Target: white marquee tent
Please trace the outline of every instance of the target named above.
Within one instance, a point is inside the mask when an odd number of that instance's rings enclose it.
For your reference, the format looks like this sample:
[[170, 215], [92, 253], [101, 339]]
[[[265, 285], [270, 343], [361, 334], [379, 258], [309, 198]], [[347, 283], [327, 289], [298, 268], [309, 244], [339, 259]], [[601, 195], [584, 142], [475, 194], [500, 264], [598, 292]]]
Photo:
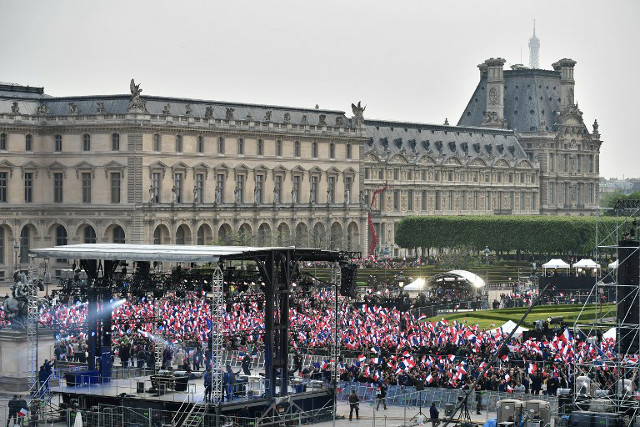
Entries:
[[[515, 329], [517, 325], [514, 321], [509, 320], [500, 327], [489, 331], [492, 335], [507, 334], [511, 333]], [[516, 330], [513, 336], [515, 338], [519, 338], [524, 331], [528, 331], [530, 329], [519, 326]]]
[[560, 259], [552, 259], [546, 263], [542, 265], [543, 269], [569, 269], [570, 265], [562, 260]]
[[579, 261], [573, 264], [572, 267], [575, 268], [591, 269], [600, 268], [600, 265], [598, 264], [594, 261], [590, 259], [586, 259], [584, 258]]

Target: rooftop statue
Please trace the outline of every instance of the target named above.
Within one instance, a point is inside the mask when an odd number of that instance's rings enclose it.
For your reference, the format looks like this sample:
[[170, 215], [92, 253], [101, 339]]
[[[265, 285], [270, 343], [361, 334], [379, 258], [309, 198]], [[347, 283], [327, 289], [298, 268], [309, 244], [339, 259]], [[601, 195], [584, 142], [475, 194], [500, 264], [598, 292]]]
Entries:
[[364, 123], [364, 118], [363, 114], [366, 108], [366, 105], [365, 107], [361, 107], [361, 102], [359, 101], [357, 105], [356, 105], [352, 103], [352, 110], [354, 117], [354, 123], [356, 127], [361, 127]]
[[146, 106], [146, 101], [142, 99], [140, 95], [142, 91], [140, 84], [136, 85], [133, 78], [130, 83], [131, 98], [127, 112], [138, 113], [148, 113]]

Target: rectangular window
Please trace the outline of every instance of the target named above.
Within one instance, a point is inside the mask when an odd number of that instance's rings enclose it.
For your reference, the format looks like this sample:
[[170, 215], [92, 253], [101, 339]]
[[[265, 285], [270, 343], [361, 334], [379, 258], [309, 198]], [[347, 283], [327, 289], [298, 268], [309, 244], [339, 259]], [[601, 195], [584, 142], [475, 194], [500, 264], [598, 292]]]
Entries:
[[491, 193], [489, 192], [487, 192], [485, 198], [486, 198], [485, 203], [485, 210], [491, 210]]
[[118, 133], [114, 133], [113, 135], [112, 133], [112, 151], [119, 151], [120, 149], [120, 136]]
[[[393, 195], [393, 207], [394, 211], [400, 211], [400, 190], [394, 190]], [[394, 170], [394, 174], [395, 176], [395, 172]]]
[[264, 175], [256, 175], [255, 190], [255, 203], [258, 204], [262, 204], [263, 202], [263, 195], [264, 179]]
[[593, 155], [589, 155], [589, 172], [592, 173], [593, 173], [594, 169], [594, 157]]
[[441, 191], [439, 190], [437, 190], [435, 196], [435, 209], [436, 211], [440, 211], [442, 207], [441, 204]]
[[569, 185], [568, 183], [564, 183], [563, 188], [563, 195], [562, 193], [563, 200], [563, 204], [566, 208], [569, 204]]
[[183, 151], [182, 140], [182, 136], [180, 135], [176, 135], [175, 144], [175, 150], [177, 153], [181, 153]]
[[111, 203], [121, 203], [121, 174], [118, 172], [114, 172], [110, 174], [111, 199]]
[[428, 205], [427, 190], [422, 190], [421, 203], [421, 210], [423, 211], [427, 211]]
[[406, 175], [407, 173], [407, 180], [413, 180], [413, 171], [411, 170], [407, 170]]
[[318, 199], [318, 194], [317, 196], [318, 190], [318, 177], [316, 176], [312, 176], [311, 178], [310, 199], [310, 203], [314, 203], [313, 204], [317, 203]]
[[151, 197], [150, 198], [152, 203], [159, 203], [160, 201], [161, 187], [161, 173], [159, 172], [153, 172], [152, 175]]
[[408, 190], [407, 201], [408, 202], [407, 206], [407, 210], [409, 211], [413, 211], [413, 200], [414, 194], [413, 190]]
[[1, 133], [0, 136], [0, 150], [5, 151], [7, 150], [7, 134], [5, 133]]
[[448, 208], [449, 210], [453, 210], [454, 208], [454, 193], [453, 191], [449, 191], [448, 198]]
[[555, 167], [555, 155], [552, 153], [550, 153], [549, 156], [549, 171], [552, 172], [554, 171]]
[[329, 157], [330, 159], [334, 159], [335, 157], [335, 142], [334, 144], [333, 142], [329, 144]]
[[174, 201], [177, 203], [182, 203], [183, 197], [183, 177], [182, 173], [175, 173], [174, 176], [174, 186], [173, 190], [174, 196]]
[[383, 180], [384, 178], [384, 170], [382, 169], [381, 168], [378, 172], [378, 178], [379, 180]]
[[224, 188], [225, 174], [223, 173], [218, 173], [216, 176], [216, 182], [215, 199], [216, 203], [223, 203], [224, 201]]
[[582, 156], [580, 155], [575, 156], [577, 157], [576, 168], [576, 172], [580, 173], [582, 168]]
[[205, 175], [202, 173], [197, 173], [196, 176], [194, 192], [194, 203], [204, 203], [204, 183]]
[[55, 152], [62, 152], [62, 135], [59, 135], [59, 134], [55, 136], [55, 146], [54, 148]]
[[351, 159], [352, 157], [352, 145], [349, 143], [347, 143], [346, 146], [346, 155], [347, 159]]
[[549, 201], [550, 205], [555, 205], [556, 201], [555, 194], [555, 185], [554, 183], [550, 183], [549, 186]]
[[282, 202], [282, 186], [283, 176], [281, 175], [276, 175], [274, 178], [274, 198], [273, 202], [277, 204]]
[[204, 151], [204, 139], [202, 136], [198, 136], [197, 141], [197, 145], [196, 150], [197, 148], [197, 153], [203, 153]]
[[440, 172], [438, 171], [436, 171], [434, 175], [434, 181], [439, 182], [440, 182]]
[[525, 210], [525, 194], [526, 193], [522, 192], [520, 194], [520, 210], [523, 211]]
[[513, 191], [511, 191], [510, 194], [510, 209], [513, 211], [515, 208], [515, 196]]
[[276, 141], [275, 150], [275, 154], [277, 157], [281, 157], [282, 155], [282, 142], [279, 140]]
[[92, 183], [92, 173], [81, 173], [82, 187], [82, 203], [91, 203]]
[[313, 142], [312, 145], [312, 156], [313, 158], [317, 158], [318, 156], [318, 144], [317, 142]]
[[448, 181], [450, 182], [454, 181], [454, 175], [453, 171], [448, 171]]
[[463, 191], [462, 196], [462, 210], [467, 210], [467, 191]]
[[328, 177], [327, 199], [327, 203], [331, 204], [335, 203], [335, 186], [336, 178], [332, 176]]
[[25, 203], [29, 203], [33, 202], [33, 173], [29, 172], [28, 172], [24, 174], [24, 201]]
[[582, 183], [578, 183], [577, 186], [576, 193], [576, 202], [579, 208], [580, 207], [583, 205], [583, 199], [582, 195], [583, 191], [583, 185]]
[[421, 179], [422, 181], [426, 181], [427, 177], [427, 175], [426, 170], [422, 170], [421, 173]]
[[[264, 153], [264, 143], [262, 139], [258, 139], [257, 144], [257, 154], [258, 156], [262, 156]], [[298, 155], [297, 157], [299, 157]]]
[[25, 137], [25, 149], [27, 152], [31, 152], [33, 150], [32, 143], [32, 136], [31, 134], [27, 134]]
[[239, 138], [237, 142], [237, 151], [239, 155], [244, 155], [244, 140], [243, 138]]
[[364, 177], [365, 179], [369, 179], [370, 177], [370, 170], [369, 168], [365, 168], [364, 171]]
[[8, 200], [7, 196], [8, 186], [8, 173], [6, 172], [0, 172], [0, 203], [6, 203]]
[[218, 154], [224, 154], [225, 152], [225, 140], [223, 137], [219, 137], [218, 140]]
[[399, 170], [400, 169], [396, 168], [394, 169], [393, 170], [393, 179], [395, 180], [399, 180]]
[[63, 173], [53, 173], [53, 195], [54, 203], [63, 203]]
[[153, 137], [153, 151], [158, 152], [162, 151], [161, 150], [161, 138], [159, 134], [154, 134]]
[[568, 172], [568, 168], [569, 158], [568, 154], [564, 154], [563, 156], [563, 160], [564, 164], [563, 169], [564, 172]]
[[294, 156], [296, 157], [300, 157], [301, 148], [300, 147], [300, 143], [299, 141], [295, 141], [294, 144]]
[[299, 175], [295, 175], [294, 177], [293, 175], [292, 196], [292, 203], [299, 203], [301, 178]]
[[473, 193], [473, 210], [476, 211], [479, 209], [478, 206], [479, 201], [478, 198], [478, 193], [479, 192], [475, 191]]
[[236, 178], [235, 200], [236, 203], [244, 203], [245, 175], [237, 175]]
[[537, 200], [536, 193], [532, 193], [531, 196], [532, 205], [531, 203], [531, 209], [535, 211], [537, 208]]
[[83, 151], [91, 151], [91, 136], [88, 134], [84, 134], [83, 137]]

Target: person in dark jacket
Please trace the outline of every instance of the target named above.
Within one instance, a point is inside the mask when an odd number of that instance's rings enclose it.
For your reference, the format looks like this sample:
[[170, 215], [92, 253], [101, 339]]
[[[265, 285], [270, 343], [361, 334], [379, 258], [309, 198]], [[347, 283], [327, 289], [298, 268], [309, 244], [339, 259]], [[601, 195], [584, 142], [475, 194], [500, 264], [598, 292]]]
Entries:
[[7, 421], [7, 427], [14, 424], [10, 424], [10, 421], [15, 418], [15, 421], [17, 424], [18, 420], [18, 412], [22, 409], [17, 395], [14, 395], [12, 399], [8, 402], [8, 412], [9, 410]]
[[205, 391], [205, 402], [210, 402], [211, 400], [212, 388], [212, 375], [210, 369], [207, 369], [203, 376]]
[[241, 365], [242, 371], [244, 375], [251, 375], [250, 368], [251, 360], [251, 356], [247, 353], [245, 353], [242, 359]]
[[360, 399], [357, 395], [355, 390], [352, 390], [351, 393], [348, 398], [350, 409], [349, 420], [352, 421], [353, 412], [355, 411], [356, 415], [356, 419], [359, 419], [359, 403]]
[[435, 402], [432, 402], [430, 408], [430, 418], [432, 425], [432, 427], [436, 427], [439, 423], [439, 412], [436, 406]]

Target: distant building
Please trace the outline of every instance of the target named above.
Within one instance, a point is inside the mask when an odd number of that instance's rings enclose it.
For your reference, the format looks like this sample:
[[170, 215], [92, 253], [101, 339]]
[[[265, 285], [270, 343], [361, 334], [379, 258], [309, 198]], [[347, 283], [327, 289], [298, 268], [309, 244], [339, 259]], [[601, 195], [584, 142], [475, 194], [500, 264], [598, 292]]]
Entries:
[[[0, 280], [18, 266], [27, 267], [29, 248], [84, 242], [125, 242], [130, 243], [290, 245], [368, 251], [376, 234], [375, 254], [402, 254], [394, 244], [395, 224], [406, 215], [532, 214], [591, 215], [597, 211], [600, 138], [596, 122], [589, 133], [573, 100], [573, 60], [558, 60], [553, 71], [523, 68], [503, 71], [504, 59], [489, 59], [480, 65], [480, 81], [457, 126], [364, 119], [364, 106], [352, 105], [352, 118], [341, 111], [235, 103], [141, 95], [139, 86], [131, 82], [131, 95], [50, 97], [40, 88], [0, 84]], [[67, 267], [67, 260], [51, 260], [53, 270]]]

